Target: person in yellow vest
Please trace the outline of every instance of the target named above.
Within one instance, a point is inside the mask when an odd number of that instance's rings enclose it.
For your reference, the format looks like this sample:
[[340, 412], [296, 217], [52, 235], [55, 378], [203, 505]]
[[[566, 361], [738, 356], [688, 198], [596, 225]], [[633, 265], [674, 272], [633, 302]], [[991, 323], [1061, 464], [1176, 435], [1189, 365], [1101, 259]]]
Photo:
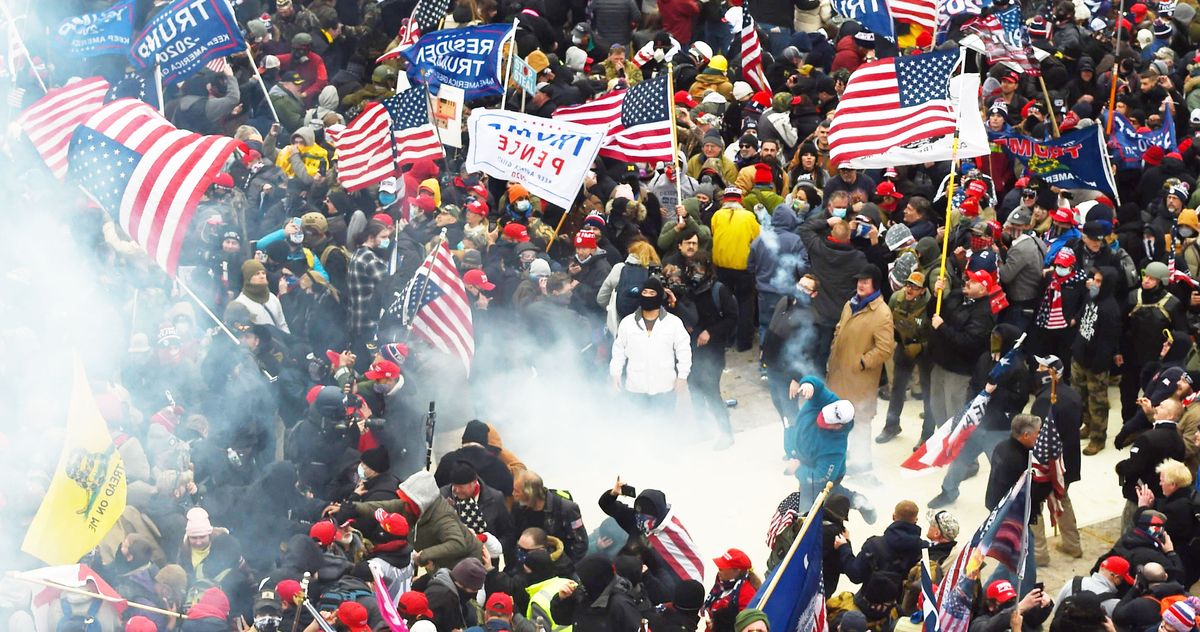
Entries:
[[717, 278], [733, 292], [739, 306], [736, 340], [736, 347], [739, 352], [751, 349], [755, 328], [755, 276], [746, 269], [751, 243], [760, 235], [761, 227], [755, 215], [742, 206], [742, 190], [735, 186], [730, 186], [724, 190], [722, 206], [714, 214], [711, 221], [713, 249], [713, 261], [716, 267]]
[[301, 127], [294, 132], [291, 139], [292, 143], [278, 152], [276, 164], [289, 178], [295, 178], [302, 168], [309, 177], [328, 172], [329, 168], [328, 151], [315, 142], [314, 129], [307, 127]]

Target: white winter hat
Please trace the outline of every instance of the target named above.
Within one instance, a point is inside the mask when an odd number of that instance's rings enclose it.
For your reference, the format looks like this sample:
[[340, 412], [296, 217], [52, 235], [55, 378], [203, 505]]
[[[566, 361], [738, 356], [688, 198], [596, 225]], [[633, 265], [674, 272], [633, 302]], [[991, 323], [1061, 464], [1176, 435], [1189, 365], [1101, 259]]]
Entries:
[[587, 55], [585, 51], [578, 47], [572, 46], [565, 52], [565, 65], [575, 71], [582, 71], [586, 65]]
[[735, 99], [740, 101], [748, 98], [753, 95], [753, 89], [749, 84], [743, 81], [738, 81], [733, 84], [732, 93]]

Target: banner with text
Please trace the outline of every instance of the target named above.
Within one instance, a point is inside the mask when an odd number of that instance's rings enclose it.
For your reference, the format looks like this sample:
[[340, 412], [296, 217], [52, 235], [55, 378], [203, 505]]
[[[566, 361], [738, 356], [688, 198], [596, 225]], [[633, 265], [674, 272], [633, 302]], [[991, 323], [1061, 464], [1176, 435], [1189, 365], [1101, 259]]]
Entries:
[[605, 130], [511, 111], [475, 109], [468, 119], [468, 131], [471, 140], [464, 168], [469, 172], [483, 171], [496, 178], [519, 182], [540, 198], [561, 208], [570, 209], [581, 187], [586, 173], [590, 169], [605, 138]]
[[989, 131], [989, 138], [1007, 154], [1024, 164], [1029, 174], [1037, 177], [1051, 185], [1066, 189], [1090, 189], [1103, 193], [1119, 203], [1119, 199], [1113, 178], [1107, 149], [1104, 142], [1100, 124], [1066, 132], [1060, 138], [1041, 141], [1010, 131], [995, 132]]
[[[1152, 146], [1159, 146], [1167, 153], [1177, 150], [1175, 128], [1170, 107], [1164, 109], [1162, 126], [1155, 130], [1140, 133], [1122, 114], [1114, 113], [1112, 134], [1108, 145], [1115, 150], [1114, 157], [1118, 170], [1137, 170], [1143, 168], [1142, 159], [1146, 149]], [[1107, 110], [1102, 113], [1100, 120], [1106, 120]]]
[[245, 41], [226, 0], [178, 0], [155, 17], [134, 41], [128, 57], [141, 69], [158, 64], [164, 83], [183, 80], [202, 69], [206, 63], [246, 48]]
[[512, 34], [512, 25], [503, 24], [440, 30], [424, 36], [413, 46], [401, 53], [409, 61], [408, 77], [414, 84], [427, 82], [430, 94], [437, 94], [441, 85], [448, 85], [462, 89], [468, 101], [490, 96], [500, 95], [503, 91], [500, 75], [500, 59], [503, 42]]
[[55, 31], [58, 40], [70, 56], [84, 58], [110, 54], [124, 54], [131, 46], [133, 26], [133, 0], [124, 0], [105, 10], [71, 17], [62, 22]]

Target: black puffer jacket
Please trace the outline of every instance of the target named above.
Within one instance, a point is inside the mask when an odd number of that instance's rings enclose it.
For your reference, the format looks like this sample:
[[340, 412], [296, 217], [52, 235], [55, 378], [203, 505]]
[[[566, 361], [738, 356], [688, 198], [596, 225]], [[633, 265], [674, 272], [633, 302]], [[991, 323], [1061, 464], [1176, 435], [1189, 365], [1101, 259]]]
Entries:
[[[948, 371], [961, 374], [971, 374], [981, 355], [988, 353], [990, 336], [995, 319], [987, 298], [968, 299], [955, 290], [944, 295], [941, 315], [944, 322], [930, 338], [929, 351], [931, 359], [937, 364]], [[930, 300], [929, 307], [932, 314], [936, 301]]]
[[799, 234], [809, 255], [810, 269], [819, 282], [819, 290], [813, 302], [816, 321], [831, 328], [839, 321], [844, 304], [855, 294], [856, 282], [854, 277], [867, 262], [866, 256], [849, 243], [836, 242], [827, 238], [829, 233], [825, 215], [800, 225]]
[[921, 538], [921, 528], [917, 524], [896, 520], [886, 528], [883, 536], [872, 536], [866, 540], [857, 556], [842, 570], [853, 583], [866, 584], [873, 573], [880, 572], [889, 572], [904, 578], [921, 558], [922, 551], [929, 544]]

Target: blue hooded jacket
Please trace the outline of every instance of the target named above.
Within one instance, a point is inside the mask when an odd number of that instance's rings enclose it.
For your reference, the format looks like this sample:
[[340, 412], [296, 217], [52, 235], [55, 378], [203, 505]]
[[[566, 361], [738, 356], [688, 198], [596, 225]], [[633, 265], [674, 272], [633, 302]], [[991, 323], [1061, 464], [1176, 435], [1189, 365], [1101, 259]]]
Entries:
[[847, 423], [836, 429], [820, 428], [817, 422], [818, 416], [824, 407], [841, 399], [837, 394], [830, 390], [820, 378], [811, 376], [801, 379], [800, 384], [810, 383], [814, 386], [814, 396], [802, 405], [796, 416], [797, 431], [796, 448], [797, 457], [801, 464], [796, 473], [797, 478], [803, 481], [811, 479], [822, 478], [829, 480], [838, 480], [845, 474], [846, 462], [847, 439], [854, 422]]

